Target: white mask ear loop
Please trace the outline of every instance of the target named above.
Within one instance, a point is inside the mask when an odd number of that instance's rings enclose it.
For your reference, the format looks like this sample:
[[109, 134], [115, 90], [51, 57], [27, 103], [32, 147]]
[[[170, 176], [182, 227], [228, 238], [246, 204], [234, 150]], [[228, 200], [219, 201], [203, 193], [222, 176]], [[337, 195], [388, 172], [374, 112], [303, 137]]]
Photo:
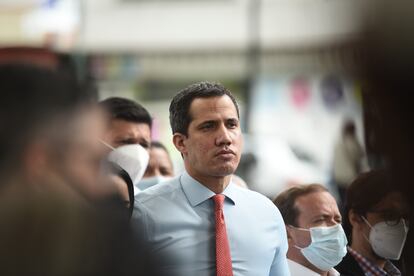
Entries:
[[372, 229], [372, 226], [364, 216], [360, 216], [368, 226]]
[[310, 230], [308, 229], [303, 228], [290, 225], [287, 225], [287, 226], [298, 230], [310, 232]]
[[[288, 227], [293, 228], [298, 230], [310, 232], [310, 230], [308, 229], [297, 227], [291, 225], [287, 225]], [[301, 250], [301, 249], [305, 249], [301, 247], [300, 247], [295, 244], [294, 247]]]
[[[360, 217], [363, 219], [366, 224], [370, 227], [370, 231], [372, 231], [373, 227], [372, 226], [365, 217], [361, 215]], [[366, 233], [362, 233], [363, 236], [370, 245], [371, 245], [371, 243], [369, 239], [365, 234]]]
[[101, 139], [99, 139], [99, 142], [111, 149], [114, 150], [116, 149], [113, 147], [112, 146]]
[[407, 225], [406, 220], [407, 219], [402, 219], [405, 229], [407, 229], [407, 233], [409, 229], [409, 225]]

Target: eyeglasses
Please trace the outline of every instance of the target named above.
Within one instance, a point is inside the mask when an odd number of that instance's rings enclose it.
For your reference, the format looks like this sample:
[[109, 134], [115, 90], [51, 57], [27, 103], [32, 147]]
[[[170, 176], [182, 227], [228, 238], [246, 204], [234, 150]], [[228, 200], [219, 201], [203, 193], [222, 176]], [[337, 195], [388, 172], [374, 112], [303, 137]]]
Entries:
[[393, 210], [371, 210], [367, 212], [378, 214], [383, 220], [384, 220], [387, 225], [393, 226], [397, 225], [402, 221], [400, 220], [404, 220], [404, 223], [408, 226], [409, 224], [408, 215], [404, 215]]

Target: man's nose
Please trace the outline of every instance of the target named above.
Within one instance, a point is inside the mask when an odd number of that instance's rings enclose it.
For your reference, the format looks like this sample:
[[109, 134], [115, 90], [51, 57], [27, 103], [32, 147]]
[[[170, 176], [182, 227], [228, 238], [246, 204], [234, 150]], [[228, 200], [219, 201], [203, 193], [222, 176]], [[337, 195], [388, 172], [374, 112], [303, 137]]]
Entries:
[[230, 145], [232, 141], [232, 139], [230, 133], [230, 132], [225, 125], [222, 125], [218, 130], [217, 136], [216, 139], [216, 144], [219, 145]]

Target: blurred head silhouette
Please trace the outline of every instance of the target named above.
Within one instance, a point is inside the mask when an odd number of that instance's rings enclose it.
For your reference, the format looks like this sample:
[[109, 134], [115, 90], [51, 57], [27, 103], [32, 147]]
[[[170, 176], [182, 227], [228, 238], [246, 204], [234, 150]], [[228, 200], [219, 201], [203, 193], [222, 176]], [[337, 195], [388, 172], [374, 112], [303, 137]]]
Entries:
[[97, 142], [104, 129], [103, 119], [100, 111], [91, 104], [90, 97], [78, 84], [76, 80], [68, 75], [48, 69], [26, 64], [2, 64], [0, 68], [0, 89], [1, 93], [0, 114], [0, 174], [4, 180], [1, 189], [12, 189], [22, 186], [29, 187], [40, 190], [46, 188], [65, 191], [66, 194], [77, 194], [83, 197], [93, 196], [97, 189], [97, 182], [99, 178], [99, 164], [103, 156], [102, 147]]

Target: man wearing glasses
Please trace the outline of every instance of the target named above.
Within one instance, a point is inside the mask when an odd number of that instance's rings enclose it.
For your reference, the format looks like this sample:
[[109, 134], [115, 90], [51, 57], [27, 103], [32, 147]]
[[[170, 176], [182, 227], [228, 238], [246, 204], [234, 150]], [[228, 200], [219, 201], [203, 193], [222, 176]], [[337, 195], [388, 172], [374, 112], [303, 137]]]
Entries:
[[345, 220], [345, 229], [348, 228], [351, 235], [348, 249], [348, 253], [342, 261], [336, 268], [342, 275], [357, 276], [398, 275], [402, 275], [401, 271], [389, 260], [399, 260], [404, 246], [408, 230], [409, 205], [407, 200], [403, 194], [397, 190], [391, 179], [389, 173], [384, 170], [377, 170], [361, 174], [350, 186], [347, 193]]

